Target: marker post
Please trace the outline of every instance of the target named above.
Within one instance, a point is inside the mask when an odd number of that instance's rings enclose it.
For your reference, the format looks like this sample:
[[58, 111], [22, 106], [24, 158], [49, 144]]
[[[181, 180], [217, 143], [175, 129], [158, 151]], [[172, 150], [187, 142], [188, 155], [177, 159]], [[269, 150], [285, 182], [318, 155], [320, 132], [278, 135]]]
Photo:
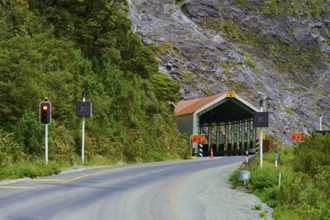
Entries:
[[[263, 127], [260, 127], [260, 166], [262, 169], [263, 165], [263, 138], [262, 140]], [[263, 100], [260, 100], [260, 112], [263, 112]]]

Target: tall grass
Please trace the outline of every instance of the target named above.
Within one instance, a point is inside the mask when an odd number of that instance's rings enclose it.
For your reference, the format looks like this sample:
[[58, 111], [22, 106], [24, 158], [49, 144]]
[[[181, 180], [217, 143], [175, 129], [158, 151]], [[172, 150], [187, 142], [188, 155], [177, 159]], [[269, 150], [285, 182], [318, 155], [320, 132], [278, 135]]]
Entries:
[[[275, 153], [264, 154], [263, 168], [259, 168], [259, 158], [254, 158], [247, 168], [251, 173], [251, 177], [246, 186], [251, 192], [259, 197], [271, 207], [274, 209], [273, 215], [274, 219], [278, 219], [282, 220], [291, 219], [321, 220], [330, 219], [330, 159], [330, 153], [329, 149], [330, 143], [330, 135], [326, 136], [319, 136], [313, 139], [308, 139], [304, 142], [298, 144], [293, 147], [285, 147], [284, 149], [278, 150], [279, 158], [278, 168], [275, 168]], [[281, 184], [279, 187], [279, 176], [281, 173]]]
[[3, 166], [0, 167], [0, 180], [12, 179], [16, 179], [26, 177], [34, 178], [38, 176], [45, 176], [59, 173], [61, 170], [61, 168], [59, 164], [54, 162], [49, 162], [47, 166], [44, 161], [39, 159], [33, 159], [32, 158], [25, 160], [21, 160], [17, 162], [14, 164]]

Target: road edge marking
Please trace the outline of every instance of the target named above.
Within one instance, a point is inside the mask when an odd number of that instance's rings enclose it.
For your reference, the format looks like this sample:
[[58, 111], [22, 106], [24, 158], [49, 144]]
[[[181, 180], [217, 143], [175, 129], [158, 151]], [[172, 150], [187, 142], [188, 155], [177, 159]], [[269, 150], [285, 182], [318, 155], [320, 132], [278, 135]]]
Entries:
[[175, 195], [177, 191], [191, 176], [197, 172], [194, 172], [184, 177], [178, 182], [175, 185], [171, 192], [170, 201], [171, 208], [177, 220], [184, 220], [180, 213], [179, 212], [175, 204]]
[[40, 187], [26, 186], [0, 186], [0, 189], [31, 189], [38, 188]]

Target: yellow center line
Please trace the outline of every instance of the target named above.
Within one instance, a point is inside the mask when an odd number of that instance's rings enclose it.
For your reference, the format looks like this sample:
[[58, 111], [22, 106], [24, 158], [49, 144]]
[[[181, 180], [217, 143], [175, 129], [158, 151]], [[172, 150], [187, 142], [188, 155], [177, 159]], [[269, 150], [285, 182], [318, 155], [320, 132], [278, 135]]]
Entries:
[[119, 169], [121, 168], [112, 168], [107, 170], [96, 172], [97, 173], [84, 174], [86, 175], [76, 177], [71, 179], [65, 180], [61, 183], [65, 184], [73, 181], [82, 179], [88, 177], [98, 175], [105, 173], [108, 173]]
[[36, 182], [62, 182], [66, 180], [64, 179], [33, 179], [29, 181]]
[[[87, 174], [70, 179], [67, 180], [63, 179], [33, 179], [28, 181], [35, 182], [57, 182], [63, 184], [69, 183], [73, 181], [82, 179], [88, 177], [102, 174], [112, 172], [116, 170], [123, 169], [131, 169], [136, 167], [138, 166], [132, 165], [133, 166], [122, 167], [112, 168], [94, 173]], [[20, 189], [35, 188], [41, 188], [38, 186], [10, 186], [6, 185], [8, 186], [0, 186], [0, 190], [1, 188], [6, 189], [17, 189], [22, 188]], [[145, 166], [144, 164], [143, 166]]]

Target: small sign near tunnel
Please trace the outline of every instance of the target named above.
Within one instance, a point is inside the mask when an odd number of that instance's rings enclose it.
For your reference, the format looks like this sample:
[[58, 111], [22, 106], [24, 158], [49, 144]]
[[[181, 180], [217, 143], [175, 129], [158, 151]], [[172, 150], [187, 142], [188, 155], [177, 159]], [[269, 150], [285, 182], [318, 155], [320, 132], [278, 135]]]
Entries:
[[196, 134], [198, 135], [193, 135], [191, 136], [191, 140], [193, 143], [204, 142], [206, 139], [204, 134]]
[[254, 113], [253, 122], [253, 126], [256, 127], [268, 127], [268, 112], [256, 112]]

